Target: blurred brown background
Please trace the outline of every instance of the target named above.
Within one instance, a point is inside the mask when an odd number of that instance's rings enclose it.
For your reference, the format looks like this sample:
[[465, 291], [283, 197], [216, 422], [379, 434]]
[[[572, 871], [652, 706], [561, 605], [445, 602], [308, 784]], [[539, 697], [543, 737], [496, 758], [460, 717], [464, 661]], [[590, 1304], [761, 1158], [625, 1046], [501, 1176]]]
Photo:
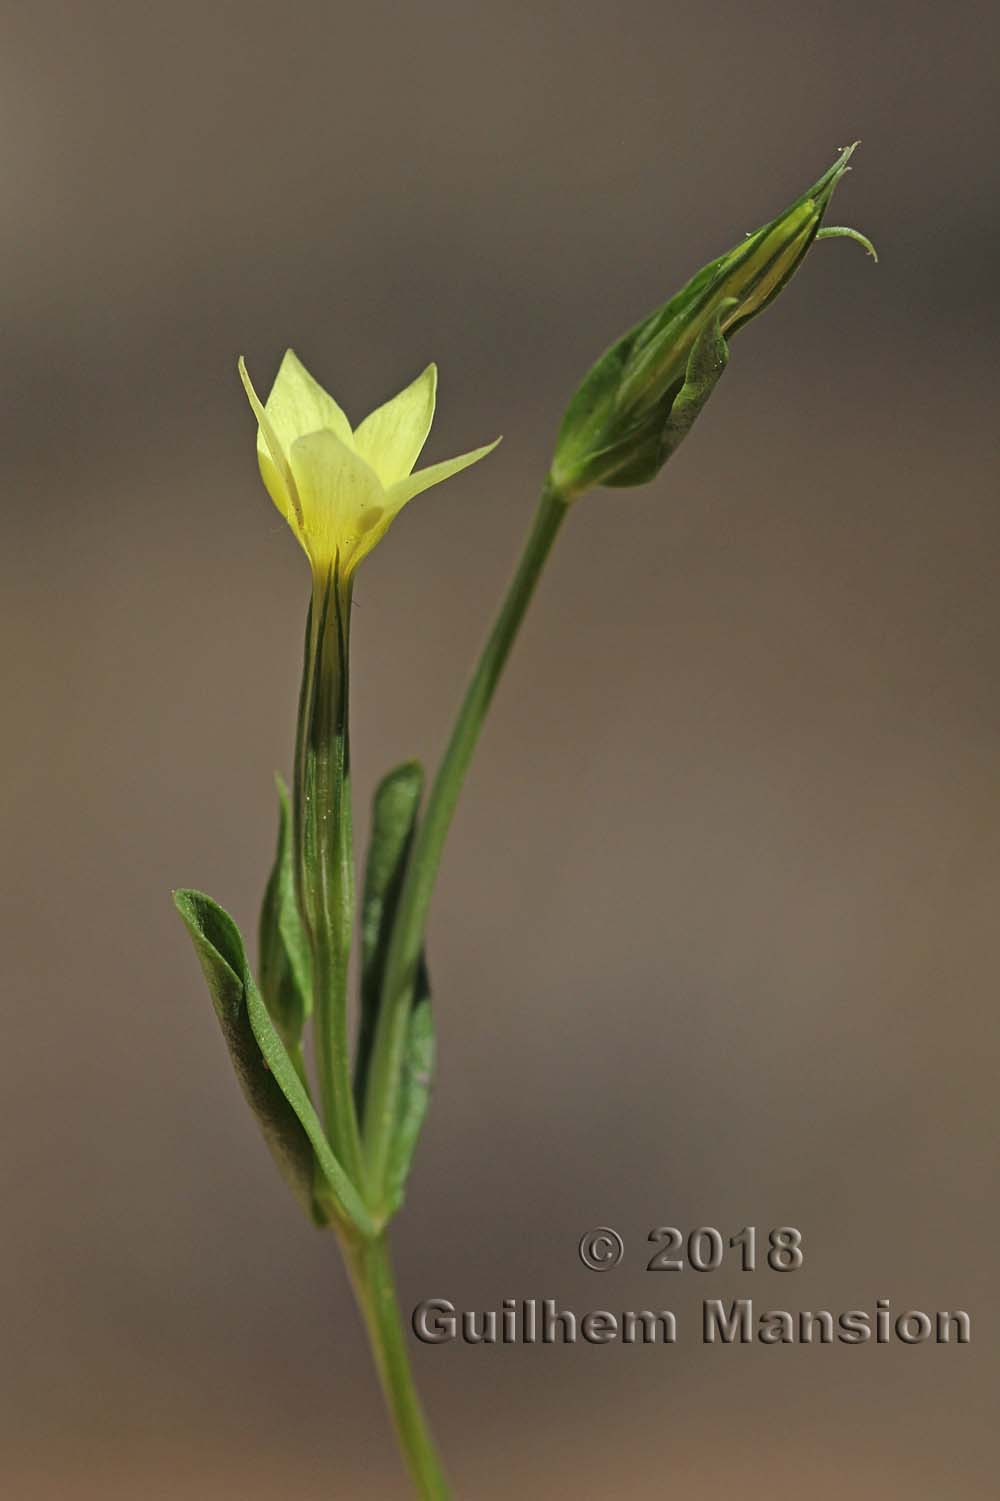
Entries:
[[[996, 450], [997, 12], [984, 4], [455, 4], [244, 4], [7, 5], [3, 58], [5, 526], [1, 628], [7, 649], [4, 842], [3, 1492], [18, 1500], [273, 1501], [406, 1495], [333, 1244], [300, 1221], [240, 1099], [169, 888], [207, 888], [252, 932], [273, 838], [272, 770], [289, 764], [307, 570], [256, 477], [252, 422], [234, 372], [240, 350], [263, 386], [290, 343], [357, 418], [436, 358], [442, 386], [430, 460], [506, 434], [490, 462], [414, 503], [361, 574], [356, 619], [354, 712], [359, 824], [376, 774], [405, 753], [433, 759], [529, 517], [565, 397], [596, 352], [698, 268], [797, 195], [851, 138], [865, 141], [831, 215], [873, 235], [879, 267], [846, 242], [820, 245], [788, 294], [736, 342], [729, 373], [692, 439], [651, 489], [589, 496], [571, 520], [503, 685], [448, 848], [431, 931], [441, 1052], [437, 1091], [397, 1243], [404, 1303], [436, 1294], [473, 1310], [548, 1295], [575, 1309], [672, 1306], [690, 1333], [667, 1348], [418, 1348], [418, 1370], [462, 1498], [713, 1496], [982, 1498], [995, 1495], [996, 943], [1000, 872]], [[700, 1298], [753, 1294], [759, 1306], [968, 1308], [972, 1346], [703, 1349], [693, 1329]], [[650, 1227], [801, 1225], [808, 1261], [795, 1278], [646, 1274]], [[627, 1261], [602, 1278], [576, 1263], [579, 1234], [600, 1223], [622, 1231]]]

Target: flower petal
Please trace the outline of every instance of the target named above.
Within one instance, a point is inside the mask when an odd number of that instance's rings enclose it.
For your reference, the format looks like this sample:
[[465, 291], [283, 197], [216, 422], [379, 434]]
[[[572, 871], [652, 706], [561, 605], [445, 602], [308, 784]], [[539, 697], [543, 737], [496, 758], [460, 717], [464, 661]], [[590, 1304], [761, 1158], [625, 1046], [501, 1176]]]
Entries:
[[333, 398], [311, 375], [292, 350], [287, 349], [265, 405], [265, 411], [274, 434], [287, 453], [297, 439], [320, 430], [329, 430], [349, 447], [353, 447], [352, 431], [347, 417]]
[[275, 505], [298, 536], [301, 522], [301, 511], [295, 483], [286, 455], [254, 388], [246, 368], [244, 357], [239, 356], [238, 371], [249, 402], [258, 422], [257, 454], [262, 479]]
[[491, 452], [502, 439], [498, 437], [494, 442], [449, 460], [430, 466], [392, 484], [386, 491], [386, 505], [393, 516], [412, 498], [482, 459]]
[[384, 485], [389, 486], [410, 474], [428, 435], [435, 410], [437, 369], [433, 362], [407, 387], [364, 419], [353, 436], [357, 450], [377, 472]]
[[349, 574], [371, 544], [365, 545], [368, 535], [384, 517], [386, 502], [385, 491], [375, 472], [355, 451], [328, 429], [301, 436], [291, 447], [290, 461], [303, 512], [303, 544], [316, 571], [325, 571], [338, 557], [344, 574]]

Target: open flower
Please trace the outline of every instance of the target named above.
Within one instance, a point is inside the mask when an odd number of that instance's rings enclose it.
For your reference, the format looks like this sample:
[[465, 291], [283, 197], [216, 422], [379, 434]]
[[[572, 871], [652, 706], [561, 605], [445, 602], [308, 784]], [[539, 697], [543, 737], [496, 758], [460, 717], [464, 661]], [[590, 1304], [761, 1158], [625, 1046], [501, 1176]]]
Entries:
[[315, 577], [322, 578], [335, 568], [344, 584], [386, 531], [396, 515], [411, 498], [481, 459], [496, 446], [496, 442], [412, 473], [430, 429], [435, 409], [437, 370], [432, 363], [411, 384], [352, 429], [343, 411], [289, 348], [285, 354], [266, 403], [260, 403], [241, 356], [238, 369], [258, 425], [258, 461], [265, 486], [309, 558]]

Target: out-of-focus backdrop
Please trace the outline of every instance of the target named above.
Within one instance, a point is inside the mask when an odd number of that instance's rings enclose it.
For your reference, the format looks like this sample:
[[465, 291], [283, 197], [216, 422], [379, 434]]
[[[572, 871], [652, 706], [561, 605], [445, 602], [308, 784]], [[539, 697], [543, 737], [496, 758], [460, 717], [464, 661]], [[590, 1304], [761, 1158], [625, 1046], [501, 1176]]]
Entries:
[[[536, 3], [8, 5], [2, 69], [4, 533], [0, 617], [4, 645], [3, 1492], [18, 1501], [251, 1501], [406, 1495], [334, 1245], [300, 1220], [240, 1099], [170, 888], [206, 888], [252, 933], [274, 834], [272, 771], [289, 766], [307, 572], [258, 481], [237, 353], [264, 387], [290, 343], [357, 418], [436, 358], [442, 379], [430, 460], [505, 435], [495, 457], [411, 505], [360, 576], [355, 624], [354, 723], [359, 827], [375, 777], [404, 754], [433, 759], [526, 527], [565, 398], [595, 354], [697, 268], [785, 206], [856, 136], [864, 139], [831, 218], [863, 227], [882, 251], [879, 267], [846, 241], [820, 245], [782, 300], [735, 342], [729, 372], [692, 438], [651, 488], [591, 494], [572, 516], [502, 686], [447, 851], [430, 934], [441, 1051], [437, 1091], [396, 1244], [404, 1304], [437, 1295], [471, 1310], [547, 1295], [576, 1310], [673, 1307], [682, 1327], [677, 1348], [417, 1348], [418, 1372], [461, 1497], [609, 1497], [983, 1498], [995, 1495], [996, 944], [1000, 883], [1000, 603], [996, 479], [997, 13], [981, 4]], [[968, 1309], [970, 1347], [704, 1348], [695, 1319], [701, 1298], [749, 1296], [763, 1308]], [[801, 1226], [807, 1262], [794, 1276], [645, 1272], [653, 1226]], [[625, 1263], [600, 1277], [577, 1262], [579, 1235], [606, 1223], [625, 1237]]]

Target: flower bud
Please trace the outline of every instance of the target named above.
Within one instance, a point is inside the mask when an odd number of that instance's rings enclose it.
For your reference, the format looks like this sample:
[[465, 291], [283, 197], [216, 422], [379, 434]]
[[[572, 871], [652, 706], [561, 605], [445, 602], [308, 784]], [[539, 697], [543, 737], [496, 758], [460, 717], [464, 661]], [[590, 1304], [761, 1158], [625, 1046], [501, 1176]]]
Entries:
[[717, 383], [728, 360], [728, 339], [773, 300], [794, 274], [817, 235], [845, 235], [859, 240], [873, 256], [874, 248], [859, 232], [841, 228], [821, 230], [822, 220], [837, 182], [846, 170], [855, 146], [848, 147], [820, 180], [773, 221], [746, 238], [739, 246], [702, 268], [682, 290], [623, 337], [593, 367], [570, 402], [560, 430], [550, 477], [550, 488], [568, 502], [593, 485], [625, 486], [651, 481], [687, 433]]

